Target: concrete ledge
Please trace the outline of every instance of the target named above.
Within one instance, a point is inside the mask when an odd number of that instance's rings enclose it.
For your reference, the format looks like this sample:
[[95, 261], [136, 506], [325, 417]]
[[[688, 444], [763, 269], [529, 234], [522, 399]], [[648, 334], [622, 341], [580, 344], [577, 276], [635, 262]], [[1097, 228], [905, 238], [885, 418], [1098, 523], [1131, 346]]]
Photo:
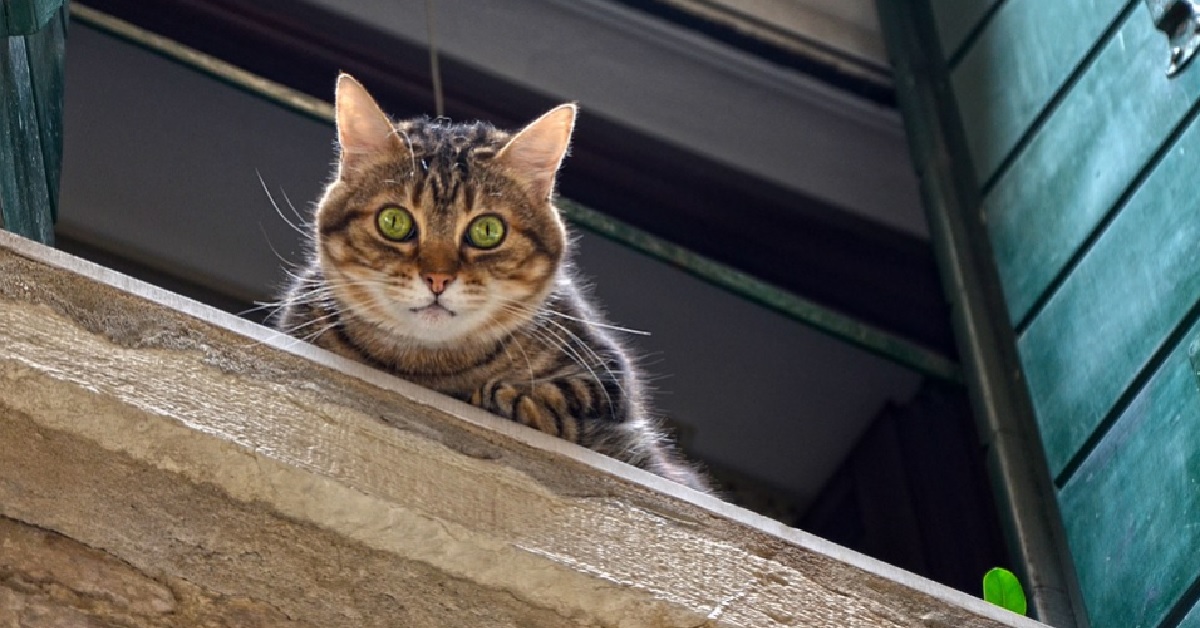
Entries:
[[[0, 516], [0, 624], [110, 626], [608, 626], [1029, 627], [1042, 625], [619, 463], [122, 276], [7, 234], [0, 234]], [[59, 612], [65, 623], [33, 621]]]

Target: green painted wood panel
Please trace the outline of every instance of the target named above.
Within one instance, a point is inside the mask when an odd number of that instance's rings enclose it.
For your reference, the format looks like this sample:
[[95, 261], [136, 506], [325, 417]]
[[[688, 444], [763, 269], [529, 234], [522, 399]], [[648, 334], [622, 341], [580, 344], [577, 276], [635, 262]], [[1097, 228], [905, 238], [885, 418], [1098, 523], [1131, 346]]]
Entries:
[[876, 4], [896, 78], [896, 91], [930, 224], [930, 236], [952, 306], [963, 364], [972, 366], [964, 371], [985, 446], [976, 453], [987, 458], [1011, 552], [1019, 571], [1037, 585], [1029, 589], [1031, 607], [1039, 618], [1057, 626], [1072, 626], [1083, 613], [1074, 594], [1067, 548], [1057, 526], [1058, 514], [1054, 488], [1043, 460], [1033, 413], [1022, 378], [1013, 332], [1008, 325], [987, 242], [978, 189], [968, 160], [959, 117], [949, 85], [948, 69], [940, 55], [929, 0], [878, 0]]
[[[1060, 493], [1065, 525], [1093, 628], [1156, 627], [1196, 579], [1200, 553], [1200, 419], [1200, 392], [1186, 354], [1186, 341], [1174, 351]], [[1194, 610], [1183, 625], [1200, 626], [1200, 618]], [[1191, 330], [1189, 340], [1200, 335], [1199, 325]]]
[[47, 181], [52, 219], [56, 219], [63, 149], [63, 128], [65, 39], [69, 10], [64, 6], [61, 10], [57, 10], [42, 30], [25, 38], [29, 62], [32, 91], [34, 95], [39, 135]]
[[1004, 0], [929, 0], [937, 28], [942, 52], [948, 57], [954, 55], [989, 12], [992, 8]]
[[[1009, 0], [997, 7], [953, 69], [952, 93], [942, 92], [933, 109], [946, 108], [950, 138], [962, 131], [965, 145], [937, 158], [961, 166], [969, 156], [973, 166], [946, 184], [984, 193], [983, 213], [1007, 303], [1003, 307], [1016, 326], [1024, 380], [1044, 444], [1049, 475], [1059, 478], [1058, 504], [1093, 627], [1200, 628], [1200, 551], [1200, 359], [1188, 352], [1200, 331], [1200, 201], [1192, 191], [1200, 177], [1200, 71], [1195, 66], [1174, 79], [1167, 79], [1168, 45], [1140, 0]], [[1012, 349], [1003, 335], [974, 334], [971, 340]], [[969, 276], [976, 268], [951, 258], [953, 277]], [[966, 328], [988, 320], [985, 312], [966, 311]], [[978, 219], [975, 203], [961, 205], [963, 219]], [[1026, 23], [1004, 24], [1023, 7], [1029, 11]], [[984, 382], [1001, 390], [1012, 370]], [[1038, 496], [1013, 492], [1013, 502]], [[937, 7], [937, 0], [913, 0], [922, 6]], [[1061, 17], [1038, 23], [1039, 12]], [[983, 283], [991, 269], [984, 263]]]
[[[1200, 203], [1191, 184], [1182, 182], [1200, 181], [1200, 124], [1192, 124], [1157, 166], [1017, 341], [1051, 471], [1057, 477], [1186, 313], [1200, 298]], [[1064, 213], [1075, 209], [1064, 205]]]
[[977, 178], [981, 183], [990, 180], [1002, 162], [1053, 96], [1081, 63], [1100, 36], [1129, 4], [1128, 0], [1009, 0], [997, 12], [952, 73], [952, 81]]
[[25, 37], [0, 38], [0, 209], [3, 213], [5, 229], [44, 242], [49, 242], [52, 235], [51, 208], [32, 87]]
[[1200, 628], [1200, 603], [1191, 608], [1185, 616], [1175, 628]]
[[52, 241], [62, 154], [62, 106], [64, 45], [67, 8], [63, 6], [43, 29], [31, 35], [0, 37], [0, 214], [5, 229], [45, 243]]
[[65, 0], [2, 0], [0, 4], [0, 37], [15, 35], [28, 35], [40, 30], [56, 15]]
[[1200, 95], [1200, 72], [1188, 71], [1173, 79], [1166, 78], [1167, 47], [1165, 38], [1155, 29], [1144, 6], [1135, 9], [1093, 63], [984, 200], [991, 241], [1012, 322], [1023, 320], [1057, 274], [1125, 191]]

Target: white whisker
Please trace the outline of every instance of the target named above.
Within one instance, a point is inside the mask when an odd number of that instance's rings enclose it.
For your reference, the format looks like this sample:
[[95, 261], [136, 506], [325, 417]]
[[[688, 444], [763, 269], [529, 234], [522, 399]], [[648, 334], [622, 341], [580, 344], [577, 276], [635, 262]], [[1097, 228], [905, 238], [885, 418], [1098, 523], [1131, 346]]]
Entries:
[[608, 364], [608, 360], [603, 359], [592, 347], [571, 330], [554, 320], [546, 319], [547, 322], [557, 327], [589, 354], [604, 370], [609, 377], [623, 394], [627, 394], [622, 385], [621, 380], [611, 369]]
[[[275, 200], [259, 171], [255, 170], [264, 192], [276, 213], [290, 228], [307, 240], [311, 242], [314, 238], [312, 233], [299, 227], [299, 226], [287, 218]], [[297, 217], [304, 223], [304, 221], [297, 213]]]
[[[581, 353], [572, 346], [573, 343], [560, 336], [551, 329], [541, 326], [539, 319], [535, 318], [531, 327], [525, 331], [540, 340], [546, 345], [560, 350], [566, 355], [577, 365], [587, 371], [592, 380], [596, 382], [605, 398], [609, 408], [613, 409], [617, 407], [610, 395], [603, 381]], [[619, 389], [623, 391], [620, 381], [594, 351], [568, 330], [558, 324], [559, 328], [568, 333], [570, 338], [583, 346], [606, 372]]]
[[574, 316], [546, 307], [534, 308], [518, 301], [514, 299], [503, 299], [506, 303], [524, 308], [523, 311], [528, 313], [543, 314], [563, 318], [592, 327], [596, 327], [635, 335], [650, 336], [652, 332], [624, 327], [612, 324], [582, 318]]

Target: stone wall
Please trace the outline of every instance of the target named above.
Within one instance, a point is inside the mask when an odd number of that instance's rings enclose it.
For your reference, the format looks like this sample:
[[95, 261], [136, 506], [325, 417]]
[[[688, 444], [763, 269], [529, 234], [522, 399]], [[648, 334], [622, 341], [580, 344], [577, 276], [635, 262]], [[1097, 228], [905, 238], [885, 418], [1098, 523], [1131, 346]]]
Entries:
[[0, 517], [0, 626], [539, 626], [690, 627], [708, 626], [952, 627], [1037, 626], [975, 599], [600, 456], [146, 285], [9, 235], [0, 233]]

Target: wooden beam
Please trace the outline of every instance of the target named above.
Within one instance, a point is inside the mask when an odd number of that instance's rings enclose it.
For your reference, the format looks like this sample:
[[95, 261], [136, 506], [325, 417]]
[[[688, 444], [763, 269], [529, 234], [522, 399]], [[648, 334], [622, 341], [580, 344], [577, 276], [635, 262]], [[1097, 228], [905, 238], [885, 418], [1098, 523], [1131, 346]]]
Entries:
[[648, 8], [644, 1], [635, 5], [653, 10], [655, 4], [674, 7], [685, 14], [732, 30], [746, 37], [797, 55], [828, 64], [837, 71], [884, 88], [891, 88], [890, 69], [874, 6], [869, 0], [833, 1], [819, 0], [654, 0]]
[[[55, 551], [77, 552], [98, 570], [113, 559], [126, 567], [130, 590], [160, 582], [151, 593], [53, 598], [68, 611], [98, 622], [121, 616], [152, 626], [186, 625], [171, 608], [237, 599], [225, 621], [245, 607], [266, 625], [359, 626], [837, 626], [1034, 627], [1038, 623], [614, 461], [153, 287], [8, 234], [0, 234], [0, 515], [0, 538], [38, 536], [48, 565], [62, 564]], [[18, 596], [23, 609], [50, 602], [0, 579], [0, 598]], [[67, 566], [46, 576], [90, 590]]]

